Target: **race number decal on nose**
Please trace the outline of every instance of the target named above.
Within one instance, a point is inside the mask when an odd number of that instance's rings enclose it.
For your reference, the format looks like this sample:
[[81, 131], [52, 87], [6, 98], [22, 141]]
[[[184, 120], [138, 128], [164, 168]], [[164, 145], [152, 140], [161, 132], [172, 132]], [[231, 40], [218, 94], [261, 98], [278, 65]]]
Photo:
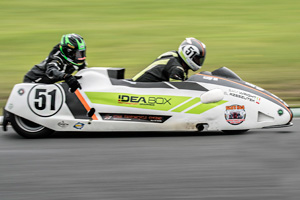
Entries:
[[30, 91], [28, 97], [28, 104], [33, 113], [34, 113], [39, 116], [44, 117], [49, 117], [55, 114], [61, 109], [63, 102], [63, 94], [61, 89], [56, 85], [35, 85]]

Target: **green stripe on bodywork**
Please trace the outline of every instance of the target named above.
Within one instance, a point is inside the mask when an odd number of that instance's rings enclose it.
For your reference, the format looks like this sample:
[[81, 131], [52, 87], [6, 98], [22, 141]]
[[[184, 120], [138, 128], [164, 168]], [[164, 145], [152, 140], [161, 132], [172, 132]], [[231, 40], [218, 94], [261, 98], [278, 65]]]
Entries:
[[171, 111], [174, 112], [181, 112], [186, 109], [194, 105], [195, 104], [200, 102], [200, 98], [196, 97], [198, 98], [195, 98], [192, 100], [180, 106], [173, 110]]
[[167, 111], [175, 107], [191, 98], [192, 97], [178, 96], [156, 95], [145, 95], [135, 94], [121, 93], [99, 92], [85, 92], [85, 93], [92, 103], [99, 104], [127, 107], [136, 108], [156, 110]]
[[[125, 107], [147, 109], [164, 111], [168, 111], [179, 105], [183, 103], [184, 104], [171, 111], [173, 112], [181, 112], [196, 104], [200, 102], [200, 98], [198, 97], [191, 99], [193, 100], [187, 101], [192, 98], [193, 97], [180, 96], [158, 95], [146, 95], [123, 93], [101, 92], [85, 92], [85, 93], [91, 102], [96, 104], [100, 104]], [[220, 101], [216, 103], [201, 104], [189, 110], [184, 113], [193, 114], [200, 114], [215, 107], [223, 104], [228, 101]], [[189, 101], [187, 103], [183, 102]]]
[[205, 104], [201, 104], [191, 109], [184, 113], [195, 114], [200, 114], [206, 112], [206, 111], [211, 109], [215, 107], [223, 104], [227, 102], [228, 101], [221, 100], [223, 101], [221, 101], [214, 103]]

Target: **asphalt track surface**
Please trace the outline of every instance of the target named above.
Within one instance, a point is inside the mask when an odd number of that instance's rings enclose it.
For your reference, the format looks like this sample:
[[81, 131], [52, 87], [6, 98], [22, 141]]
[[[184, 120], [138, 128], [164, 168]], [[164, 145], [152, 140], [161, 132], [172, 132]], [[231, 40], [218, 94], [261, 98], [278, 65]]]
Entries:
[[300, 118], [293, 120], [294, 126], [281, 129], [273, 129], [255, 130], [242, 134], [226, 134], [213, 132], [196, 134], [186, 133], [96, 133], [72, 133], [56, 134], [46, 139], [24, 139], [19, 136], [10, 128], [8, 132], [0, 131], [0, 200], [84, 200], [107, 200], [157, 200], [191, 199], [228, 200], [271, 200], [300, 199]]

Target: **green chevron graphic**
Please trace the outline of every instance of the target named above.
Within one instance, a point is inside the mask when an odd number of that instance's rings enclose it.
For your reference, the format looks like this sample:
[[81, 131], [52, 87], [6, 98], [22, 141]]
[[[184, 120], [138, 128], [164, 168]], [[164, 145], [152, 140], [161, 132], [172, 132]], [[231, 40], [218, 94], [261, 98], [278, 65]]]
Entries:
[[195, 114], [200, 114], [205, 112], [206, 111], [218, 106], [223, 104], [227, 102], [228, 101], [221, 100], [223, 101], [221, 101], [214, 103], [205, 104], [201, 104], [191, 109], [184, 113]]
[[135, 94], [121, 93], [99, 92], [85, 92], [85, 93], [88, 97], [92, 103], [110, 105], [116, 106], [129, 107], [147, 109], [167, 111], [175, 107], [191, 98], [192, 97], [179, 96], [157, 95], [145, 95]]
[[174, 112], [181, 112], [194, 105], [195, 104], [200, 102], [200, 98], [196, 97], [198, 98], [195, 98], [182, 105], [178, 107], [171, 111]]
[[[156, 110], [165, 111], [177, 112], [181, 112], [200, 102], [201, 101], [199, 97], [194, 98], [192, 97], [180, 96], [158, 95], [145, 95], [124, 93], [102, 92], [85, 92], [90, 101], [95, 104], [100, 104], [116, 106], [136, 108]], [[188, 110], [184, 113], [193, 114], [200, 114], [224, 103], [228, 101], [219, 101], [221, 102], [206, 104], [200, 104], [195, 107]], [[183, 104], [176, 108], [180, 104]], [[170, 110], [174, 108], [176, 109]]]

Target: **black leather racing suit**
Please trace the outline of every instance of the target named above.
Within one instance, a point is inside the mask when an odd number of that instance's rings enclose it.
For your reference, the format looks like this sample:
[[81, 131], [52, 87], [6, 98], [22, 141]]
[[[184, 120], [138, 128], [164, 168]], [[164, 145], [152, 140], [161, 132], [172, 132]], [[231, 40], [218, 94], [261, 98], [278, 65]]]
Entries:
[[172, 81], [183, 81], [187, 79], [188, 71], [189, 70], [185, 70], [181, 63], [183, 62], [182, 60], [176, 51], [170, 51], [161, 55], [151, 64], [142, 71], [133, 77], [132, 80], [138, 82], [151, 82]]
[[32, 69], [28, 71], [24, 78], [23, 82], [31, 83], [32, 82], [39, 83], [43, 83], [50, 84], [63, 80], [66, 74], [72, 74], [74, 71], [83, 69], [86, 67], [86, 63], [84, 62], [81, 66], [77, 66], [70, 63], [64, 58], [63, 57], [59, 49], [59, 44], [57, 44], [50, 53], [48, 57], [39, 64], [36, 65], [32, 67]]

